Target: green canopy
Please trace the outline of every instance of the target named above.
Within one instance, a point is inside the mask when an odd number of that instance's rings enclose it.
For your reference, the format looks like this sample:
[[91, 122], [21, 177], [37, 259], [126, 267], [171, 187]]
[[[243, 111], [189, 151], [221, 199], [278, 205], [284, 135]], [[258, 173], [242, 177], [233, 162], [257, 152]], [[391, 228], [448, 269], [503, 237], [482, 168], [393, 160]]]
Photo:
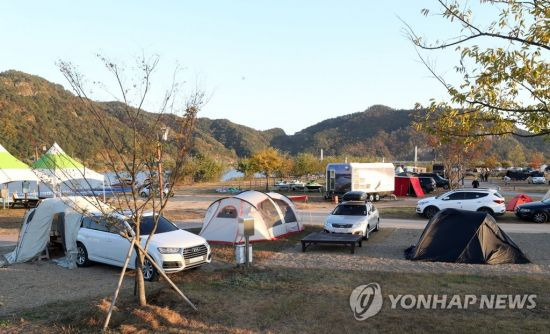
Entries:
[[68, 155], [61, 149], [57, 143], [53, 143], [55, 144], [38, 160], [31, 166], [35, 169], [51, 170], [60, 169], [80, 169], [85, 167], [81, 163], [75, 160]]
[[5, 183], [17, 181], [36, 181], [37, 179], [36, 175], [32, 171], [29, 166], [19, 160], [12, 155], [0, 144], [0, 183]]

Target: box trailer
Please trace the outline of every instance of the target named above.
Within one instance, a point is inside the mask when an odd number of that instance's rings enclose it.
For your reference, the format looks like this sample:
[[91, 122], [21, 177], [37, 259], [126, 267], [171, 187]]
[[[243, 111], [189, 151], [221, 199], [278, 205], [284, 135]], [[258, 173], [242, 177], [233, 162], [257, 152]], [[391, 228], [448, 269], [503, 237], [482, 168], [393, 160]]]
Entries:
[[390, 194], [394, 192], [395, 182], [395, 168], [393, 164], [389, 163], [329, 163], [326, 168], [326, 175], [325, 198], [328, 199], [336, 196], [340, 196], [349, 191], [362, 191], [368, 194], [369, 201], [377, 201], [382, 197]]

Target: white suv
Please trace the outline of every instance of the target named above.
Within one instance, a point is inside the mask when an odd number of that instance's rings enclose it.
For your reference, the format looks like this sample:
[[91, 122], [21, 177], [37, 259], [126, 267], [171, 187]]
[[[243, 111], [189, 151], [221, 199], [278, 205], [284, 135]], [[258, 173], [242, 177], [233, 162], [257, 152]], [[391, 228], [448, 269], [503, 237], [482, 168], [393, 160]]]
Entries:
[[495, 216], [501, 215], [505, 213], [505, 206], [503, 196], [499, 194], [497, 190], [491, 189], [468, 188], [455, 190], [445, 193], [436, 197], [430, 197], [418, 201], [416, 209], [417, 213], [429, 218], [433, 217], [437, 212], [444, 209], [451, 208], [473, 211], [483, 211]]
[[[210, 246], [204, 238], [189, 232], [180, 229], [164, 217], [159, 217], [157, 226], [148, 248], [148, 253], [166, 273], [173, 273], [203, 265], [211, 262], [212, 258]], [[90, 265], [92, 261], [123, 267], [130, 244], [128, 240], [113, 231], [109, 225], [128, 217], [118, 216], [112, 216], [109, 222], [103, 217], [83, 217], [77, 238], [77, 248], [78, 252], [76, 262], [79, 267], [84, 267]], [[154, 216], [150, 213], [146, 213], [142, 216], [140, 225], [141, 239], [141, 246], [145, 245], [147, 237], [154, 228]], [[157, 280], [158, 273], [155, 267], [146, 259], [143, 264], [144, 278], [149, 281]], [[135, 250], [128, 265], [130, 269], [135, 269], [136, 259]]]

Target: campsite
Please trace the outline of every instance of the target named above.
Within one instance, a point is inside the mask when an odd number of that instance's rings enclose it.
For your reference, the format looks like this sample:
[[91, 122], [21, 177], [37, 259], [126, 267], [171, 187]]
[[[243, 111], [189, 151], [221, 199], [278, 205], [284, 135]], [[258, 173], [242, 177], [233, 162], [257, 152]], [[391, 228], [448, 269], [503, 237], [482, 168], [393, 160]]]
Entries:
[[48, 2], [31, 0], [0, 2], [2, 45], [0, 56], [0, 334], [52, 333], [233, 333], [547, 333], [550, 323], [550, 1], [503, 0], [294, 1]]
[[[213, 263], [196, 271], [173, 275], [175, 281], [194, 302], [200, 301], [199, 307], [210, 311], [196, 313], [181, 303], [162, 282], [149, 282], [155, 303], [130, 322], [120, 313], [131, 304], [133, 274], [129, 272], [121, 296], [119, 312], [113, 315], [112, 327], [130, 331], [134, 328], [147, 328], [162, 331], [172, 327], [210, 332], [227, 331], [237, 326], [253, 331], [260, 331], [268, 328], [282, 332], [315, 330], [323, 332], [325, 327], [346, 313], [344, 307], [321, 322], [310, 322], [314, 314], [332, 312], [337, 305], [331, 301], [366, 278], [383, 282], [391, 289], [388, 293], [406, 292], [411, 284], [419, 287], [419, 291], [437, 293], [448, 291], [470, 293], [481, 291], [498, 293], [499, 286], [505, 286], [514, 293], [538, 292], [540, 306], [549, 302], [544, 292], [550, 279], [550, 246], [543, 228], [540, 232], [524, 233], [521, 227], [529, 224], [509, 218], [500, 225], [530, 260], [529, 264], [484, 265], [410, 261], [405, 259], [404, 250], [419, 240], [424, 222], [414, 215], [414, 197], [402, 197], [397, 200], [385, 199], [377, 202], [382, 218], [382, 228], [351, 255], [344, 248], [321, 245], [302, 253], [299, 240], [309, 233], [321, 230], [325, 213], [335, 205], [324, 200], [322, 194], [306, 193], [310, 198], [308, 203], [298, 202], [292, 204], [297, 217], [304, 225], [305, 230], [274, 241], [253, 243], [253, 267], [247, 270], [235, 266], [234, 248], [230, 242], [212, 243]], [[77, 315], [54, 320], [56, 331], [70, 331], [86, 322], [100, 326], [119, 272], [118, 268], [96, 263], [90, 267], [68, 270], [47, 261], [39, 261], [11, 266], [0, 275], [11, 283], [2, 290], [3, 316], [5, 323], [29, 330], [36, 330], [38, 322], [61, 318], [55, 314], [67, 306], [83, 309]], [[200, 234], [202, 222], [208, 211], [218, 213], [225, 205], [219, 205], [227, 195], [215, 192], [216, 184], [205, 184], [177, 189], [165, 214], [180, 227]], [[448, 313], [440, 315], [446, 319], [449, 330], [466, 316], [470, 323], [463, 328], [473, 328], [499, 321], [498, 330], [511, 332], [519, 330], [513, 316], [528, 317], [542, 326], [544, 319], [530, 313], [513, 314], [507, 311], [494, 315], [464, 310], [460, 315]], [[247, 317], [234, 310], [224, 319], [240, 319], [235, 322], [220, 321], [217, 315], [227, 311], [227, 303], [236, 303], [228, 299], [220, 300], [216, 295], [222, 292], [226, 297], [240, 299], [239, 304], [246, 308], [251, 303], [258, 306], [246, 311]], [[380, 314], [379, 321], [386, 321], [395, 317], [407, 319], [429, 319], [428, 311], [387, 310]], [[312, 315], [277, 324], [281, 318], [297, 311]], [[17, 228], [12, 224], [12, 229], [1, 229], [0, 240], [6, 240]], [[350, 322], [347, 328], [361, 330], [364, 324]], [[400, 330], [419, 327], [405, 324], [395, 328]], [[489, 277], [494, 281], [490, 289], [483, 277]], [[239, 202], [226, 202], [231, 206], [240, 207]], [[428, 323], [423, 328], [428, 330], [436, 328]], [[23, 296], [18, 286], [27, 286]], [[24, 320], [14, 318], [9, 314], [19, 314]], [[402, 220], [406, 209], [410, 219]], [[25, 210], [15, 209], [21, 215]], [[334, 278], [340, 282], [334, 287]], [[304, 304], [303, 297], [311, 301]], [[273, 295], [272, 290], [282, 290]], [[290, 196], [296, 192], [285, 192]]]

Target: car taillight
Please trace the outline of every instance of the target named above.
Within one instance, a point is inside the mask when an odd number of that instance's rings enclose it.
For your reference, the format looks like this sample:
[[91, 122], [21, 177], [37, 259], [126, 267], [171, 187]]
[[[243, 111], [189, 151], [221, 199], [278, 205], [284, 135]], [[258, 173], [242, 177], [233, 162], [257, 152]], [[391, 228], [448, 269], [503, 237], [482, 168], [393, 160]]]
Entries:
[[503, 204], [504, 202], [504, 200], [502, 199], [495, 199], [494, 202], [498, 204]]

